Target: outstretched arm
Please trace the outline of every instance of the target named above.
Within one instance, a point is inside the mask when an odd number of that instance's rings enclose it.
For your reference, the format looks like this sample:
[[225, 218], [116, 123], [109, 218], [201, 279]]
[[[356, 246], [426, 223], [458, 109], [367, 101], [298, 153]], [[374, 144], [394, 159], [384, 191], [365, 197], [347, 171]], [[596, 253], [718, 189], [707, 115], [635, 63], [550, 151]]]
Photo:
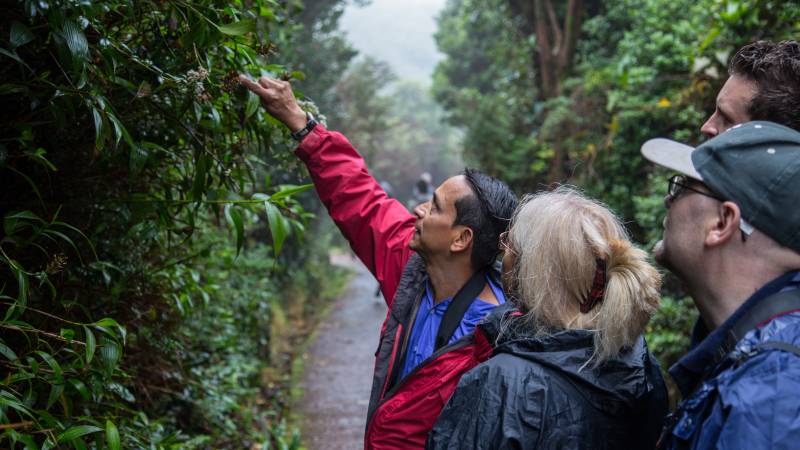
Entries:
[[[344, 136], [327, 130], [319, 124], [311, 133], [304, 138], [295, 152], [305, 163], [308, 168], [317, 192], [332, 218], [349, 242], [354, 251], [378, 280], [387, 303], [392, 301], [404, 266], [410, 254], [408, 243], [414, 232], [414, 216], [409, 213], [402, 204], [388, 196], [368, 171], [364, 160]], [[256, 82], [240, 75], [240, 82], [261, 98], [262, 104], [271, 115], [283, 123], [293, 132], [303, 129], [307, 122], [306, 113], [299, 107], [288, 82], [262, 77]]]

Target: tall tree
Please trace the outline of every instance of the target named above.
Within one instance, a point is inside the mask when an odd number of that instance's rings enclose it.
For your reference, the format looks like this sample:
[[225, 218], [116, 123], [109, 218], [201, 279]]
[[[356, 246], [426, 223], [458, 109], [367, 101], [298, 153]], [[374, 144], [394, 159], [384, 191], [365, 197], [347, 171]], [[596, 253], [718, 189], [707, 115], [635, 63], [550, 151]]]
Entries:
[[539, 76], [540, 95], [545, 99], [552, 98], [561, 95], [561, 82], [571, 65], [582, 24], [582, 20], [585, 13], [583, 0], [567, 0], [566, 6], [561, 1], [558, 5], [562, 11], [558, 11], [551, 0], [509, 0], [512, 12], [525, 20], [516, 21], [521, 32], [527, 36], [535, 36], [536, 44], [536, 70]]

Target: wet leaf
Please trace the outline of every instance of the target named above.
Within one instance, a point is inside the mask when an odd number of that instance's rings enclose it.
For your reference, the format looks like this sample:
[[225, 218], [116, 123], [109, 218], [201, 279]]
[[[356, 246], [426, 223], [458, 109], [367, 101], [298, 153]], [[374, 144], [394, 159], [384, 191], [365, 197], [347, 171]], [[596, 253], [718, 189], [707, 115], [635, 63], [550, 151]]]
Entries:
[[34, 39], [33, 33], [23, 24], [17, 21], [11, 22], [9, 43], [11, 44], [11, 48], [15, 49], [26, 44], [30, 42]]
[[87, 364], [91, 362], [94, 356], [96, 349], [96, 342], [95, 337], [92, 331], [88, 327], [84, 326], [85, 337], [86, 343], [85, 341], [86, 346], [85, 351], [86, 356]]
[[62, 25], [60, 34], [74, 59], [87, 60], [89, 57], [89, 47], [88, 42], [84, 33], [72, 20], [65, 20]]
[[270, 196], [270, 201], [274, 201], [288, 197], [308, 190], [312, 188], [314, 184], [307, 184], [298, 186], [288, 185], [281, 186], [280, 190], [274, 194]]
[[245, 19], [238, 22], [227, 24], [217, 26], [218, 30], [224, 34], [234, 36], [240, 36], [250, 32], [254, 32], [256, 28], [256, 22], [251, 19]]
[[58, 435], [57, 439], [56, 439], [58, 443], [69, 442], [78, 438], [85, 435], [98, 432], [103, 430], [99, 427], [87, 425], [82, 425], [78, 426], [72, 427], [62, 433]]
[[117, 428], [114, 423], [107, 419], [106, 424], [106, 441], [110, 450], [119, 450], [121, 446], [119, 432]]
[[236, 246], [237, 250], [236, 255], [238, 256], [244, 244], [244, 231], [243, 222], [240, 211], [231, 205], [227, 205], [225, 209], [226, 217], [228, 221], [233, 227], [235, 231], [236, 237]]
[[270, 202], [265, 202], [265, 206], [267, 214], [268, 222], [273, 241], [274, 254], [276, 258], [280, 253], [284, 241], [287, 235], [287, 230], [284, 217], [281, 214], [278, 208]]

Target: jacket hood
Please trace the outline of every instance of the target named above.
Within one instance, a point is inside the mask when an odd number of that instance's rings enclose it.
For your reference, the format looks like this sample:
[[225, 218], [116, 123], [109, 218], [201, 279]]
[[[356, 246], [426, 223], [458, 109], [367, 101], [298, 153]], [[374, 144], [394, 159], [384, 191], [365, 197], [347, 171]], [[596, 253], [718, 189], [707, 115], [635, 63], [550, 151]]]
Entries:
[[534, 336], [531, 330], [520, 319], [521, 314], [509, 303], [495, 309], [479, 327], [493, 347], [493, 355], [510, 354], [560, 373], [582, 388], [592, 392], [586, 400], [599, 409], [611, 412], [620, 408], [628, 409], [654, 389], [648, 377], [648, 370], [651, 363], [644, 338], [640, 337], [632, 348], [625, 349], [620, 354], [595, 368], [590, 360], [593, 354], [593, 332], [588, 330], [562, 330], [543, 336]]

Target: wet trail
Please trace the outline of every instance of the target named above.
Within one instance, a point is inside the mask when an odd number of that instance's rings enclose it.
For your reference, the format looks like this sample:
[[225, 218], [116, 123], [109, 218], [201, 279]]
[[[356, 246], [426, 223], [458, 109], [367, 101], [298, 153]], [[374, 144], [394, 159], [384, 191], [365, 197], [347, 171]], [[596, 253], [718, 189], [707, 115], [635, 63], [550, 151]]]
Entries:
[[378, 335], [386, 313], [386, 308], [382, 297], [374, 297], [377, 283], [365, 267], [354, 258], [345, 255], [334, 258], [334, 263], [351, 267], [356, 273], [344, 293], [336, 302], [326, 320], [321, 324], [305, 358], [305, 373], [301, 383], [304, 394], [297, 402], [296, 411], [300, 414], [303, 442], [308, 450], [347, 449], [358, 449], [363, 447], [363, 436], [374, 362], [374, 353], [378, 343]]

